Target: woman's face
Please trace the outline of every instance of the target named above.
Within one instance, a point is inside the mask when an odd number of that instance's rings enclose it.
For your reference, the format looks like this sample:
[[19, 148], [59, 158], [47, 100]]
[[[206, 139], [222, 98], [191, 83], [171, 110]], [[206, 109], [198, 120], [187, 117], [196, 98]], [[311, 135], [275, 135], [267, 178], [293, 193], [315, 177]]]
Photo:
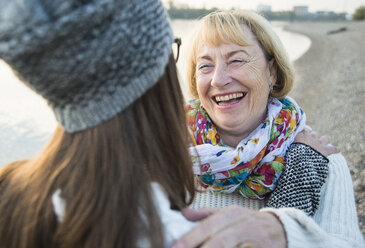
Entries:
[[249, 46], [241, 46], [233, 43], [225, 44], [221, 44], [216, 47], [204, 43], [197, 55], [196, 78], [198, 95], [203, 106], [216, 126], [221, 134], [225, 133], [242, 137], [246, 137], [266, 118], [267, 105], [270, 88], [276, 81], [276, 69], [272, 61], [267, 61], [263, 52], [255, 36], [245, 24], [243, 30], [249, 44]]

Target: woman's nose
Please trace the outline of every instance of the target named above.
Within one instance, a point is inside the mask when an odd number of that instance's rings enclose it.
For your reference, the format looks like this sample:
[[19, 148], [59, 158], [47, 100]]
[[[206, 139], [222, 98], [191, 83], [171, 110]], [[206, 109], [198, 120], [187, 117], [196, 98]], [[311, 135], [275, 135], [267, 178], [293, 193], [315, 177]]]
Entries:
[[223, 87], [231, 82], [231, 79], [230, 74], [226, 65], [222, 64], [221, 65], [217, 65], [215, 66], [213, 76], [211, 81], [211, 85], [215, 87]]

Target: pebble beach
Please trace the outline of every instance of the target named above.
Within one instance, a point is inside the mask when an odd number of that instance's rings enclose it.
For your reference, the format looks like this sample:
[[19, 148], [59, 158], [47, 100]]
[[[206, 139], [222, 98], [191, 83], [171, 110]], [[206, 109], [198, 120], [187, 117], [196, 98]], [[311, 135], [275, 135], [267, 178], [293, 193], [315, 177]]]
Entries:
[[292, 23], [285, 27], [286, 30], [306, 35], [311, 39], [312, 45], [304, 55], [294, 62], [296, 73], [295, 85], [290, 95], [294, 98], [307, 114], [307, 123], [316, 131], [329, 137], [332, 143], [339, 148], [347, 160], [353, 180], [360, 227], [365, 236], [365, 111], [365, 22], [347, 22], [325, 23], [309, 22], [307, 23]]

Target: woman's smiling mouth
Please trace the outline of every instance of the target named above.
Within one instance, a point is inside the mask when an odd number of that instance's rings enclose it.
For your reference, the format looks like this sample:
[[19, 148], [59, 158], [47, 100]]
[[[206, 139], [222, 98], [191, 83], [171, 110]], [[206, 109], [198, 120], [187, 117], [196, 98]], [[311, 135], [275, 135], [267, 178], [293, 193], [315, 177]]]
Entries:
[[238, 102], [246, 96], [247, 92], [238, 92], [236, 93], [229, 93], [229, 94], [213, 96], [213, 100], [218, 104], [216, 105], [222, 106], [226, 106], [231, 105]]

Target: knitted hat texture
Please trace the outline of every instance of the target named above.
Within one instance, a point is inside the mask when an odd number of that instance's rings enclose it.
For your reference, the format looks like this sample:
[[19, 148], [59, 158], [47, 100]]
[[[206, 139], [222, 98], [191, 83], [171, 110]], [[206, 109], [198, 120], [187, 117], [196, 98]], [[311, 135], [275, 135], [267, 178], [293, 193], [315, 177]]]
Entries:
[[113, 117], [131, 104], [156, 83], [163, 73], [171, 53], [172, 31], [166, 12], [159, 0], [0, 0], [0, 58], [6, 61], [20, 78], [31, 88], [45, 98], [50, 106], [54, 111], [57, 121], [69, 132], [75, 132], [95, 126]]

